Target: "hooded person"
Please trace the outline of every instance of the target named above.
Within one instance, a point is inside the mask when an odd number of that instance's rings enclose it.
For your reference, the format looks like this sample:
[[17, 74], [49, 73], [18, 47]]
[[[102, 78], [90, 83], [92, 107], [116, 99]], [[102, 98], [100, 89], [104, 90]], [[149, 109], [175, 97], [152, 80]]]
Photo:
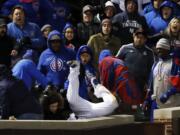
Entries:
[[113, 57], [110, 51], [105, 49], [106, 50], [102, 50], [99, 56], [99, 68], [101, 84], [105, 86], [106, 88], [110, 90], [113, 95], [116, 95], [121, 103], [124, 103], [130, 105], [136, 105], [141, 103], [141, 96], [140, 91], [137, 87], [134, 80], [129, 75], [128, 69], [126, 65], [125, 65], [123, 61], [117, 58]]
[[76, 51], [78, 50], [79, 46], [79, 45], [76, 39], [76, 35], [74, 26], [70, 23], [66, 23], [66, 24], [63, 30], [64, 41], [65, 45], [67, 48], [71, 48]]
[[71, 60], [75, 60], [75, 52], [71, 49], [66, 48], [63, 43], [62, 35], [58, 32], [58, 31], [54, 30], [53, 31], [49, 33], [47, 42], [48, 48], [44, 51], [42, 52], [40, 57], [39, 59], [38, 68], [46, 77], [49, 83], [50, 81], [51, 83], [59, 88], [63, 88], [64, 87], [64, 83], [67, 78], [69, 71], [69, 69], [66, 63], [67, 61]]
[[145, 30], [147, 33], [149, 30], [148, 26], [145, 19], [145, 18], [138, 13], [138, 7], [137, 0], [125, 0], [125, 9], [127, 9], [123, 12], [115, 15], [112, 20], [113, 26], [113, 28], [114, 34], [122, 39], [122, 44], [127, 44], [132, 42], [133, 40], [133, 34], [136, 30], [141, 28]]
[[23, 56], [23, 59], [22, 59], [16, 63], [12, 69], [13, 76], [15, 76], [17, 78], [22, 80], [25, 84], [29, 91], [31, 91], [35, 84], [35, 81], [37, 81], [44, 89], [48, 83], [46, 78], [37, 68], [35, 63], [34, 63], [32, 59], [33, 52], [34, 51], [30, 50]]
[[173, 18], [174, 14], [174, 7], [172, 2], [171, 1], [167, 1], [167, 0], [163, 2], [160, 7], [160, 15], [152, 20], [149, 26], [151, 31], [152, 36], [153, 35], [159, 33], [167, 28], [168, 25], [172, 18]]
[[102, 10], [104, 11], [101, 13], [97, 13], [94, 18], [94, 21], [98, 23], [101, 23], [102, 20], [106, 18], [112, 19], [113, 17], [116, 13], [116, 8], [113, 3], [114, 2], [108, 1], [104, 4], [102, 5], [104, 6]]
[[[86, 83], [88, 92], [90, 93], [92, 89], [92, 86], [90, 82], [90, 78], [88, 77], [96, 76], [96, 70], [93, 65], [93, 63], [92, 65], [94, 59], [93, 58], [93, 54], [91, 48], [86, 45], [82, 45], [84, 46], [81, 46], [78, 50], [76, 57], [76, 61], [77, 60], [79, 61], [81, 65], [81, 69], [79, 70], [83, 73], [81, 74], [80, 72], [80, 74], [81, 79], [85, 78], [84, 79]], [[84, 77], [82, 76], [81, 75], [83, 75], [84, 73]]]
[[[92, 64], [93, 58], [92, 52], [91, 48], [90, 48], [86, 45], [82, 45], [78, 50], [76, 55], [76, 59], [80, 64], [80, 71], [79, 80], [80, 84], [79, 89], [79, 93], [80, 97], [81, 97], [87, 100], [91, 100], [90, 94], [92, 90], [92, 86], [90, 80], [91, 77], [96, 76], [96, 72], [95, 69]], [[67, 86], [65, 87], [68, 87], [68, 85], [66, 84]]]
[[[158, 17], [160, 15], [159, 12], [160, 6], [164, 0], [158, 0], [154, 1], [156, 0], [151, 0], [151, 1], [150, 5], [147, 5], [147, 7], [145, 7], [144, 12], [148, 12], [146, 13], [144, 14], [146, 21], [148, 25], [149, 26], [154, 18]], [[150, 11], [149, 12], [145, 11], [146, 10], [148, 10], [148, 7]]]

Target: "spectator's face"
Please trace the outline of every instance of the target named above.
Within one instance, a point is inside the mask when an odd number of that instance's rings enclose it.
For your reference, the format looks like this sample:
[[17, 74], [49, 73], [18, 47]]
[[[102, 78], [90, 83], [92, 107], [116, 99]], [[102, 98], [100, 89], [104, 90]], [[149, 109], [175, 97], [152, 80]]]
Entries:
[[106, 22], [102, 24], [102, 33], [105, 35], [107, 35], [111, 33], [111, 31], [112, 27], [110, 23]]
[[66, 15], [66, 9], [63, 7], [56, 7], [55, 10], [58, 17], [60, 17], [64, 18]]
[[1, 27], [0, 25], [0, 37], [2, 37], [6, 34], [7, 30], [7, 29], [6, 25], [2, 25]]
[[45, 30], [43, 32], [43, 36], [46, 38], [48, 38], [48, 34], [52, 31], [52, 28], [50, 27], [49, 27], [45, 28]]
[[110, 6], [109, 6], [105, 8], [105, 12], [104, 10], [106, 16], [110, 18], [114, 15], [114, 8]]
[[49, 108], [52, 113], [56, 113], [59, 108], [59, 106], [58, 102], [56, 102], [51, 104], [50, 103]]
[[67, 40], [71, 41], [74, 37], [74, 33], [72, 28], [67, 28], [65, 32], [65, 36]]
[[61, 42], [60, 40], [50, 40], [52, 50], [55, 52], [59, 52], [60, 48]]
[[170, 25], [170, 29], [172, 33], [179, 33], [180, 31], [180, 21], [178, 19], [174, 19], [171, 23]]
[[172, 13], [172, 9], [168, 7], [163, 7], [162, 10], [162, 17], [165, 19], [169, 19], [169, 17], [170, 17]]
[[37, 0], [32, 3], [32, 8], [33, 6], [34, 11], [38, 12], [39, 10], [39, 1]]
[[136, 3], [131, 0], [127, 1], [127, 11], [128, 13], [132, 13], [136, 11]]
[[161, 48], [156, 48], [157, 51], [156, 51], [158, 55], [158, 57], [162, 58], [166, 58], [169, 54], [169, 50], [168, 50]]
[[134, 43], [135, 47], [140, 47], [144, 46], [147, 39], [146, 38], [143, 34], [137, 34], [135, 35], [136, 34], [133, 35]]
[[91, 23], [93, 19], [93, 15], [92, 12], [88, 11], [87, 10], [84, 14], [83, 12], [83, 22], [87, 23]]
[[155, 9], [159, 9], [160, 6], [163, 1], [164, 0], [154, 0], [153, 3], [153, 5]]
[[13, 13], [13, 17], [12, 15], [13, 19], [12, 17], [14, 23], [15, 23], [20, 26], [23, 26], [25, 21], [25, 14], [23, 10], [19, 9], [15, 9]]
[[89, 62], [91, 58], [90, 54], [86, 53], [82, 53], [80, 57], [81, 61], [82, 64], [85, 65]]

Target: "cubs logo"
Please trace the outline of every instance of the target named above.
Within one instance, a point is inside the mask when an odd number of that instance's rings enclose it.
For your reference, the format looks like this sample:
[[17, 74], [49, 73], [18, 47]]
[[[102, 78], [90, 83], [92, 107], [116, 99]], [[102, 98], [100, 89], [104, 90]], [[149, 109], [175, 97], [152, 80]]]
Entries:
[[53, 58], [53, 59], [50, 64], [50, 69], [55, 72], [58, 72], [62, 70], [63, 66], [63, 61], [61, 59], [57, 58]]

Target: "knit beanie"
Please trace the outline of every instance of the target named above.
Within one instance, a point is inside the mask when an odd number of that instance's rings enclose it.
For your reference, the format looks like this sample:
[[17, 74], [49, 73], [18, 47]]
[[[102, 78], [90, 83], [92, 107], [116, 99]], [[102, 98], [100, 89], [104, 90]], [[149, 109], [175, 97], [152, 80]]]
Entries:
[[113, 7], [115, 13], [116, 9], [114, 5], [111, 1], [107, 1], [105, 4], [105, 9], [108, 7]]
[[169, 40], [165, 38], [162, 38], [157, 42], [156, 47], [156, 48], [160, 48], [168, 50], [170, 50], [170, 45]]
[[103, 18], [101, 25], [105, 24], [103, 23], [108, 23], [112, 24], [111, 20], [107, 18], [105, 18], [104, 20]]
[[42, 32], [47, 28], [51, 28], [53, 27], [49, 24], [46, 24], [42, 26], [41, 31]]
[[74, 29], [72, 24], [68, 22], [69, 23], [66, 23], [65, 27], [63, 29], [63, 33], [67, 32], [66, 31], [66, 29], [70, 28]]
[[85, 5], [82, 10], [83, 14], [84, 13], [88, 11], [92, 12], [93, 14], [93, 7], [90, 5]]

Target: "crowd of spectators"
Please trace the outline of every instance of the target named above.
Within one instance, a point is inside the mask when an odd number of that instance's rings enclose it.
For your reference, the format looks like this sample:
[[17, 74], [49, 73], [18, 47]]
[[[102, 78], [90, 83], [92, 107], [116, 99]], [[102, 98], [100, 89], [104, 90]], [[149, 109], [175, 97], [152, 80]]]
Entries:
[[[132, 114], [143, 120], [153, 120], [153, 109], [180, 106], [180, 0], [91, 0], [83, 0], [76, 2], [56, 0], [7, 0], [0, 3], [0, 90], [0, 113], [3, 119], [52, 119], [56, 120], [77, 119], [82, 119], [114, 114]], [[136, 114], [137, 110], [141, 110], [140, 114]]]

